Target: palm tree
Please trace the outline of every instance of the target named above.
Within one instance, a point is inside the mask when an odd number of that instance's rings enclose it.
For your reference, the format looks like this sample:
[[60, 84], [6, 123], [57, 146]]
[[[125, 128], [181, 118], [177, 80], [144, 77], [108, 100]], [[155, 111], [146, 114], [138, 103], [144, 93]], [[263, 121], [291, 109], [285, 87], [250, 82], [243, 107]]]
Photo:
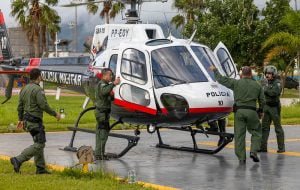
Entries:
[[[112, 18], [114, 19], [119, 12], [125, 8], [125, 6], [124, 4], [120, 2], [112, 3], [112, 0], [107, 0], [103, 2], [103, 8], [100, 13], [100, 17], [105, 19], [105, 23], [108, 24], [109, 24], [109, 19]], [[88, 12], [93, 13], [91, 14], [96, 14], [99, 8], [100, 7], [92, 2], [90, 2], [87, 6]]]
[[47, 40], [47, 34], [49, 33], [52, 40], [52, 44], [54, 44], [55, 38], [55, 34], [58, 32], [60, 32], [60, 28], [59, 25], [61, 21], [60, 17], [55, 10], [51, 9], [49, 6], [45, 5], [44, 4], [41, 8], [43, 14], [42, 14], [40, 22], [41, 26], [41, 32], [42, 38], [41, 36], [42, 44], [42, 52], [44, 52], [48, 53], [48, 49], [46, 44]]
[[286, 14], [283, 18], [280, 23], [285, 26], [287, 31], [275, 33], [268, 38], [263, 44], [262, 49], [267, 49], [269, 50], [265, 57], [265, 61], [270, 63], [275, 62], [279, 62], [284, 61], [282, 74], [281, 74], [283, 82], [284, 82], [288, 72], [295, 63], [295, 59], [299, 64], [300, 58], [300, 22], [299, 24], [300, 16], [300, 12], [295, 11], [291, 11]]
[[184, 26], [190, 25], [187, 27], [193, 30], [196, 19], [197, 21], [197, 16], [199, 13], [204, 7], [204, 0], [175, 0], [173, 6], [178, 9], [181, 13], [173, 17], [171, 21], [175, 26], [177, 28], [182, 27], [180, 26], [186, 27]]
[[42, 37], [43, 45], [43, 50], [45, 49], [46, 35], [47, 27], [50, 32], [56, 32], [60, 29], [58, 24], [60, 23], [60, 18], [55, 10], [52, 9], [48, 6], [53, 6], [57, 4], [59, 0], [45, 0], [45, 3], [43, 3], [39, 0], [16, 0], [12, 2], [11, 7], [12, 8], [11, 15], [15, 17], [18, 21], [22, 28], [27, 32], [27, 36], [29, 41], [33, 43], [35, 53], [35, 57], [40, 57], [40, 40]]

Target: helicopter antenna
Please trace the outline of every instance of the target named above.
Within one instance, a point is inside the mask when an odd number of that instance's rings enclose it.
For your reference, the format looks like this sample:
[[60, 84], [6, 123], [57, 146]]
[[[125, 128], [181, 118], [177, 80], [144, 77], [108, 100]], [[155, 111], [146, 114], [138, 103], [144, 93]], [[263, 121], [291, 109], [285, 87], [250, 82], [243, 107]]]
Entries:
[[192, 40], [193, 40], [195, 35], [197, 31], [197, 28], [193, 33], [190, 39], [188, 40], [188, 44], [191, 44]]
[[166, 24], [167, 26], [167, 30], [168, 36], [171, 36], [171, 29], [166, 16], [165, 12], [163, 12], [165, 19]]

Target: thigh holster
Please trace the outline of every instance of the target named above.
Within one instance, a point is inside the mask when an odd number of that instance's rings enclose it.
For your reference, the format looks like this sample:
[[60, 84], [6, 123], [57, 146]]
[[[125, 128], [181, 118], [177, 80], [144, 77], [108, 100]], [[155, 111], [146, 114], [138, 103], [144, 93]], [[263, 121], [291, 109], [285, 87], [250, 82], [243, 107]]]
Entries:
[[108, 112], [106, 112], [102, 114], [105, 114], [105, 117], [98, 121], [98, 127], [99, 129], [103, 129], [110, 130], [109, 117], [109, 113]]
[[39, 124], [39, 127], [37, 127], [33, 128], [29, 131], [31, 135], [33, 138], [34, 142], [39, 143], [45, 143], [46, 141], [46, 137], [44, 127], [42, 124]]

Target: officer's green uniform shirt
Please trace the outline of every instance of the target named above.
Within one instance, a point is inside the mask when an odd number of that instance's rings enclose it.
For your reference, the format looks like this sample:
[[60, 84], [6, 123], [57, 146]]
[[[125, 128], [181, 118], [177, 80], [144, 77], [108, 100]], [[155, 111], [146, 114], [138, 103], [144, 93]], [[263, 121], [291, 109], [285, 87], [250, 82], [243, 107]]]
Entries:
[[261, 86], [255, 81], [249, 78], [243, 78], [239, 80], [233, 79], [226, 77], [222, 76], [217, 70], [214, 71], [216, 79], [220, 84], [221, 84], [234, 91], [234, 99], [237, 106], [249, 106], [256, 107], [256, 102], [258, 97], [259, 108], [263, 109], [263, 108], [265, 104], [265, 100], [263, 90]]
[[18, 112], [19, 120], [22, 121], [24, 116], [24, 112], [27, 112], [32, 115], [41, 119], [43, 119], [43, 111], [44, 111], [50, 115], [55, 116], [56, 116], [56, 112], [50, 108], [47, 102], [44, 91], [43, 90], [39, 85], [34, 83], [30, 83], [23, 88], [20, 93], [19, 98]]
[[277, 80], [272, 80], [268, 81], [268, 84], [263, 87], [265, 95], [266, 100], [266, 104], [275, 104], [280, 102], [281, 86], [280, 81], [276, 79]]
[[97, 109], [107, 111], [105, 110], [109, 110], [111, 108], [111, 104], [112, 98], [110, 94], [115, 85], [112, 83], [109, 84], [109, 83], [103, 80], [101, 80], [98, 84], [96, 89], [95, 92], [95, 104], [97, 108]]

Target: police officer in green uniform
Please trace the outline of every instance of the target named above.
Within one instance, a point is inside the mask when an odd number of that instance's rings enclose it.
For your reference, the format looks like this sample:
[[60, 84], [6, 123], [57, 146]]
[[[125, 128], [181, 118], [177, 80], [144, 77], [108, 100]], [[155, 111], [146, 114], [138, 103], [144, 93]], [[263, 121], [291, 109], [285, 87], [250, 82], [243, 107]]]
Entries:
[[57, 120], [60, 120], [60, 114], [51, 109], [48, 104], [43, 89], [38, 85], [42, 81], [41, 72], [39, 69], [32, 69], [30, 72], [30, 78], [31, 82], [22, 89], [19, 96], [18, 113], [19, 120], [18, 124], [18, 128], [23, 128], [29, 132], [33, 138], [34, 144], [23, 150], [21, 154], [15, 157], [12, 157], [10, 160], [15, 172], [19, 173], [22, 163], [34, 157], [34, 161], [36, 166], [36, 174], [50, 174], [46, 169], [44, 154], [44, 150], [46, 139], [44, 127], [43, 122], [43, 111], [57, 118]]
[[110, 125], [109, 123], [111, 108], [111, 103], [113, 100], [113, 88], [120, 83], [120, 79], [119, 77], [115, 79], [112, 83], [113, 74], [111, 70], [107, 68], [102, 70], [102, 77], [97, 86], [95, 92], [95, 104], [96, 108], [95, 111], [95, 116], [97, 121], [96, 132], [96, 141], [95, 154], [96, 160], [108, 160], [108, 157], [104, 154], [105, 152], [105, 147], [110, 129]]
[[270, 126], [272, 121], [273, 121], [277, 138], [278, 150], [276, 152], [281, 153], [285, 152], [284, 133], [283, 129], [281, 125], [281, 118], [280, 114], [281, 108], [280, 100], [281, 88], [280, 80], [276, 79], [275, 78], [276, 72], [275, 68], [271, 67], [269, 67], [265, 69], [265, 74], [267, 81], [263, 87], [266, 100], [266, 105], [264, 108], [264, 116], [262, 120], [262, 140], [260, 152], [267, 152], [267, 143], [270, 131]]
[[245, 138], [246, 134], [246, 128], [251, 135], [251, 143], [250, 156], [254, 162], [259, 162], [259, 159], [257, 155], [257, 151], [259, 150], [261, 142], [261, 130], [259, 118], [256, 107], [257, 101], [259, 105], [259, 112], [262, 116], [262, 109], [265, 103], [264, 95], [262, 87], [258, 83], [252, 79], [252, 73], [251, 68], [247, 66], [242, 68], [242, 78], [239, 80], [229, 78], [221, 75], [215, 67], [211, 65], [211, 70], [213, 70], [217, 81], [221, 84], [234, 91], [234, 113], [235, 111], [234, 123], [235, 152], [241, 164], [245, 164], [246, 162]]

